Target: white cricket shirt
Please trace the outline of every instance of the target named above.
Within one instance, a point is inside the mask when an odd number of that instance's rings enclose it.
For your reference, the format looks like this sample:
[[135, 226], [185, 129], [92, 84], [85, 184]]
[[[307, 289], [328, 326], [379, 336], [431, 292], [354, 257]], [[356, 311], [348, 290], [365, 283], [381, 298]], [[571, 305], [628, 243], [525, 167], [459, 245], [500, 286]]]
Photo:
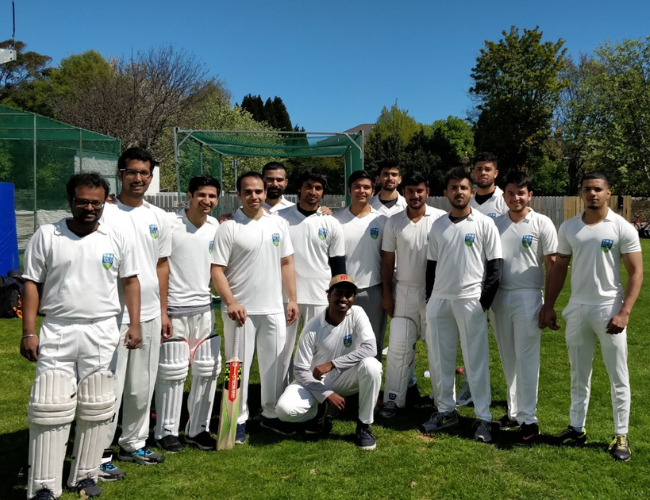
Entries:
[[481, 205], [477, 203], [473, 196], [470, 200], [470, 206], [474, 209], [493, 219], [508, 212], [508, 208], [503, 197], [503, 191], [497, 186], [495, 186], [495, 190], [492, 196]]
[[444, 299], [464, 299], [479, 298], [481, 294], [486, 261], [503, 258], [500, 238], [496, 226], [491, 218], [473, 209], [466, 219], [454, 224], [447, 215], [436, 220], [431, 229], [428, 250], [428, 259], [437, 262], [436, 275], [432, 296]]
[[295, 205], [296, 204], [288, 200], [283, 196], [282, 196], [280, 200], [280, 202], [273, 206], [270, 205], [265, 202], [262, 206], [272, 213], [276, 213], [283, 209], [291, 207]]
[[560, 227], [558, 235], [558, 254], [573, 255], [573, 262], [571, 268], [571, 292], [570, 303], [590, 305], [610, 304], [622, 299], [623, 289], [620, 283], [620, 261], [622, 255], [641, 251], [638, 233], [630, 223], [610, 209], [605, 219], [599, 223], [591, 226], [584, 223], [580, 214], [564, 222]]
[[73, 321], [96, 321], [116, 316], [122, 311], [118, 291], [119, 278], [129, 277], [138, 275], [132, 243], [123, 231], [101, 223], [96, 231], [84, 237], [79, 237], [69, 230], [65, 218], [57, 223], [43, 225], [38, 229], [30, 240], [25, 252], [23, 278], [39, 283], [44, 283], [39, 309], [41, 313], [52, 318]]
[[[117, 200], [115, 204], [106, 203], [102, 218], [107, 224], [114, 226], [120, 226], [124, 224], [124, 219], [115, 212], [128, 214], [132, 220], [134, 233], [134, 252], [138, 269], [141, 289], [141, 322], [149, 321], [161, 315], [158, 275], [156, 271], [158, 259], [170, 256], [171, 250], [171, 237], [168, 226], [168, 221], [166, 212], [145, 201], [139, 207], [130, 207]], [[129, 323], [128, 313], [124, 304], [122, 323]]]
[[396, 253], [396, 280], [401, 283], [424, 286], [426, 282], [427, 252], [427, 244], [429, 240], [431, 227], [437, 219], [446, 215], [445, 211], [427, 205], [425, 215], [416, 223], [410, 220], [405, 209], [389, 218], [384, 229], [382, 244], [382, 251]]
[[347, 274], [353, 278], [358, 288], [364, 289], [381, 283], [381, 246], [384, 227], [388, 218], [371, 207], [371, 212], [364, 217], [360, 218], [352, 214], [349, 208], [342, 210], [334, 215], [341, 225], [343, 229], [345, 244], [346, 268]]
[[377, 195], [372, 196], [369, 203], [376, 210], [382, 215], [389, 217], [401, 211], [406, 209], [407, 205], [405, 198], [397, 192], [397, 202], [390, 208], [386, 207], [381, 201], [379, 197], [379, 193], [375, 194]]
[[199, 229], [187, 218], [186, 209], [182, 208], [169, 216], [172, 248], [169, 258], [169, 268], [168, 307], [194, 307], [211, 304], [210, 273], [214, 241], [219, 224], [215, 218], [208, 216], [204, 224]]
[[500, 235], [503, 254], [503, 269], [499, 289], [509, 290], [528, 289], [541, 290], [544, 285], [544, 256], [554, 254], [557, 250], [557, 233], [553, 224], [549, 218], [530, 209], [526, 217], [517, 223], [512, 222], [508, 213], [495, 218], [495, 222]]
[[[238, 303], [246, 308], [248, 314], [274, 314], [283, 313], [281, 259], [294, 253], [285, 219], [266, 213], [258, 220], [248, 218], [240, 208], [234, 213], [233, 218], [222, 223], [219, 227], [215, 236], [212, 254], [212, 264], [225, 266], [225, 273], [230, 289]], [[227, 306], [223, 302], [222, 308], [227, 311]]]
[[332, 276], [329, 264], [329, 257], [345, 256], [346, 251], [343, 230], [340, 223], [334, 217], [323, 215], [320, 211], [306, 218], [295, 206], [278, 212], [279, 216], [287, 222], [291, 241], [294, 251], [294, 262], [296, 274], [297, 300], [298, 304], [323, 305], [328, 304], [326, 292]]

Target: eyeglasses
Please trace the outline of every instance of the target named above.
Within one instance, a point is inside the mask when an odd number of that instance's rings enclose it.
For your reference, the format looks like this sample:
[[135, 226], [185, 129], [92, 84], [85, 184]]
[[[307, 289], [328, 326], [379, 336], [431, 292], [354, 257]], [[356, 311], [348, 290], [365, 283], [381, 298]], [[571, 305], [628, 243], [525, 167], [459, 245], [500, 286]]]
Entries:
[[93, 209], [98, 209], [102, 208], [105, 204], [105, 202], [103, 201], [93, 201], [85, 199], [71, 198], [74, 202], [76, 207], [80, 208], [84, 208], [88, 206], [88, 205], [92, 206]]
[[129, 169], [122, 169], [121, 172], [126, 176], [132, 178], [136, 177], [138, 174], [143, 179], [147, 179], [152, 176], [152, 171], [144, 171]]

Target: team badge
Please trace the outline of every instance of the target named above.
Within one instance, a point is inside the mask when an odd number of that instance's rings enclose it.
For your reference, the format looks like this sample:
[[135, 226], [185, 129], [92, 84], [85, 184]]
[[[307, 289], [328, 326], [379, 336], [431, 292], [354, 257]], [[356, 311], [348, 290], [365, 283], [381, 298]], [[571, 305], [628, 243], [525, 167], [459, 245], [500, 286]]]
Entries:
[[102, 255], [102, 266], [107, 270], [108, 270], [113, 266], [114, 262], [114, 254], [112, 253], [107, 253]]
[[533, 236], [531, 235], [524, 235], [522, 238], [522, 246], [525, 248], [529, 248], [532, 244], [533, 240]]
[[603, 239], [601, 242], [601, 250], [606, 253], [608, 253], [611, 249], [613, 245], [614, 241], [611, 239]]
[[153, 239], [158, 239], [159, 235], [159, 230], [157, 225], [153, 224], [152, 223], [149, 227], [150, 234]]
[[373, 240], [375, 240], [378, 238], [379, 234], [379, 228], [373, 228], [375, 227], [371, 228], [370, 229], [370, 235]]
[[214, 242], [213, 240], [209, 242], [209, 253], [211, 254], [213, 250]]
[[465, 236], [465, 245], [469, 247], [471, 247], [473, 244], [475, 240], [475, 236], [477, 236], [473, 233], [467, 233]]
[[348, 333], [343, 338], [343, 343], [346, 348], [347, 348], [351, 347], [352, 343], [352, 335]]
[[327, 229], [323, 228], [319, 228], [318, 233], [318, 235], [319, 239], [324, 240], [327, 238]]
[[495, 218], [497, 217], [497, 214], [495, 213], [489, 213], [488, 216], [494, 219]]
[[279, 233], [276, 233], [272, 234], [272, 241], [274, 246], [278, 247], [280, 243], [280, 235]]

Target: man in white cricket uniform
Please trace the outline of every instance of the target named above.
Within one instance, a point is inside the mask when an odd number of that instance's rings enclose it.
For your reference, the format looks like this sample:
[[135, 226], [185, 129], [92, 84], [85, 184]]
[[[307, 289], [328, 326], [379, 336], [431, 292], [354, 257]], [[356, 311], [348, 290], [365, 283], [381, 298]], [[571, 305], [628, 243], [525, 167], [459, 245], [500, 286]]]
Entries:
[[371, 198], [370, 202], [371, 206], [381, 214], [389, 217], [405, 209], [407, 205], [406, 200], [401, 196], [397, 190], [402, 181], [399, 165], [394, 162], [384, 162], [378, 167], [377, 176], [380, 186], [379, 192]]
[[287, 172], [285, 166], [281, 163], [273, 161], [263, 165], [262, 174], [266, 187], [267, 192], [266, 199], [263, 206], [272, 213], [276, 213], [281, 210], [296, 205], [283, 196], [288, 184]]
[[[550, 326], [554, 330], [558, 329], [554, 305], [564, 283], [571, 258], [574, 258], [571, 274], [571, 294], [569, 302], [562, 314], [566, 322], [566, 338], [571, 368], [571, 398], [570, 425], [557, 437], [561, 444], [584, 444], [586, 440], [585, 422], [589, 401], [593, 358], [596, 338], [600, 342], [603, 359], [610, 381], [615, 435], [608, 449], [614, 460], [630, 461], [628, 433], [631, 397], [627, 361], [627, 327], [629, 316], [641, 289], [643, 277], [643, 264], [638, 233], [630, 223], [609, 209], [608, 202], [611, 194], [607, 180], [603, 174], [592, 172], [584, 177], [581, 184], [581, 196], [585, 205], [585, 212], [564, 222], [560, 227], [558, 237], [558, 257], [550, 276], [545, 303], [540, 314], [540, 327]], [[628, 281], [624, 291], [620, 283], [620, 264], [621, 258], [628, 274]]]
[[[239, 343], [238, 356], [243, 362], [240, 409], [237, 426], [236, 443], [243, 444], [246, 438], [247, 402], [249, 374], [255, 350], [257, 347], [261, 387], [262, 416], [269, 421], [277, 420], [275, 409], [277, 401], [283, 390], [286, 371], [283, 351], [286, 343], [286, 324], [296, 322], [298, 309], [296, 302], [295, 275], [293, 260], [293, 250], [286, 221], [268, 213], [263, 209], [265, 186], [261, 176], [255, 172], [247, 172], [237, 179], [237, 188], [242, 207], [234, 214], [232, 219], [221, 224], [216, 234], [212, 256], [212, 278], [215, 288], [222, 299], [222, 316], [224, 324], [225, 356], [227, 360], [233, 357], [234, 336], [238, 335]], [[289, 299], [285, 318], [282, 296], [283, 286]]]
[[278, 401], [276, 411], [281, 421], [293, 423], [314, 420], [306, 432], [317, 434], [331, 431], [331, 424], [326, 427], [324, 421], [328, 412], [345, 409], [345, 396], [359, 393], [359, 407], [355, 443], [362, 450], [372, 450], [376, 448], [376, 441], [370, 428], [374, 418], [374, 407], [381, 385], [382, 365], [375, 357], [376, 349], [374, 334], [367, 316], [361, 308], [353, 305], [356, 287], [352, 278], [346, 275], [338, 275], [331, 279], [327, 294], [329, 304], [327, 309], [307, 323], [301, 334], [295, 358], [295, 370], [296, 380], [288, 386]]
[[[154, 391], [158, 369], [161, 338], [169, 338], [173, 332], [167, 312], [167, 296], [169, 268], [167, 259], [171, 251], [171, 237], [168, 227], [168, 218], [165, 212], [144, 200], [145, 193], [152, 180], [156, 164], [149, 152], [141, 148], [129, 148], [118, 158], [118, 174], [121, 184], [121, 190], [114, 204], [107, 204], [102, 218], [109, 225], [121, 227], [124, 223], [124, 213], [132, 220], [134, 235], [134, 249], [141, 287], [141, 316], [142, 348], [136, 351], [128, 350], [121, 344], [118, 348], [115, 374], [116, 384], [116, 416], [122, 403], [122, 433], [118, 440], [120, 447], [118, 460], [148, 464], [158, 464], [164, 461], [163, 456], [146, 447], [146, 441], [149, 435], [150, 407]], [[100, 479], [111, 481], [116, 479], [121, 473], [110, 460], [110, 450], [107, 450], [100, 474]], [[126, 308], [120, 320], [122, 338], [132, 322]], [[117, 419], [113, 420], [107, 435], [107, 448], [112, 443], [117, 427]]]
[[533, 194], [531, 180], [523, 173], [515, 171], [506, 175], [504, 196], [509, 212], [494, 219], [500, 235], [504, 261], [500, 286], [491, 308], [491, 319], [507, 385], [507, 413], [496, 422], [502, 429], [519, 426], [518, 443], [524, 445], [533, 444], [539, 434], [536, 412], [540, 361], [541, 331], [538, 326], [538, 315], [542, 305], [542, 289], [551, 270], [557, 249], [557, 232], [551, 220], [547, 217], [537, 213], [527, 206]]
[[[131, 241], [125, 233], [98, 222], [109, 191], [109, 184], [97, 173], [85, 173], [73, 176], [66, 186], [72, 218], [41, 226], [31, 239], [25, 253], [25, 283], [23, 327], [20, 352], [27, 360], [38, 362], [28, 410], [29, 431], [29, 455], [28, 498], [58, 498], [62, 492], [62, 473], [71, 422], [77, 416], [76, 435], [68, 486], [86, 498], [99, 496], [102, 491], [96, 484], [108, 424], [114, 415], [115, 391], [111, 366], [120, 337], [116, 316], [121, 312], [117, 283], [122, 281], [126, 305], [133, 317], [138, 320], [140, 305], [140, 289]], [[139, 321], [126, 331], [123, 340], [127, 349], [137, 349], [141, 342]], [[45, 316], [40, 331], [40, 340], [36, 333], [36, 316], [39, 311]], [[37, 287], [43, 285], [41, 296]]]
[[387, 217], [382, 215], [369, 204], [373, 189], [373, 177], [365, 170], [353, 172], [347, 180], [352, 202], [350, 207], [336, 213], [335, 217], [342, 226], [345, 243], [345, 264], [348, 275], [354, 278], [357, 289], [355, 300], [355, 304], [364, 310], [369, 318], [375, 335], [377, 346], [377, 358], [381, 360], [387, 320], [386, 312], [379, 305], [382, 299], [381, 254], [382, 237]]
[[[382, 245], [383, 300], [382, 306], [392, 317], [390, 328], [390, 342], [387, 358], [383, 405], [379, 415], [385, 418], [392, 418], [400, 408], [404, 408], [409, 388], [418, 398], [417, 379], [415, 372], [415, 351], [418, 338], [426, 339], [426, 283], [427, 251], [430, 231], [434, 221], [447, 214], [443, 211], [425, 204], [429, 194], [429, 180], [419, 172], [406, 177], [404, 181], [404, 191], [408, 206], [405, 210], [391, 216], [386, 224]], [[393, 289], [394, 273], [397, 280]]]
[[449, 215], [437, 219], [431, 228], [428, 252], [427, 291], [433, 288], [426, 312], [429, 335], [429, 350], [431, 358], [431, 375], [434, 395], [438, 410], [422, 427], [424, 432], [434, 432], [458, 423], [454, 393], [455, 367], [458, 338], [460, 339], [467, 377], [474, 400], [476, 423], [475, 440], [491, 442], [490, 386], [487, 313], [498, 289], [503, 259], [499, 234], [492, 219], [471, 208], [468, 204], [473, 193], [472, 179], [461, 166], [449, 171], [446, 176], [444, 193], [453, 208]]
[[185, 380], [190, 366], [192, 370], [191, 389], [187, 403], [189, 416], [185, 430], [185, 442], [204, 450], [216, 450], [216, 441], [211, 437], [209, 425], [213, 406], [217, 380], [221, 367], [220, 336], [215, 333], [210, 284], [211, 256], [218, 225], [217, 220], [208, 214], [216, 207], [221, 188], [219, 182], [208, 174], [191, 178], [188, 191], [189, 209], [182, 208], [170, 216], [170, 227], [172, 247], [169, 263], [168, 313], [172, 321], [173, 335], [162, 344], [155, 392], [157, 420], [154, 434], [157, 442], [161, 448], [169, 452], [177, 452], [183, 449], [178, 438]]

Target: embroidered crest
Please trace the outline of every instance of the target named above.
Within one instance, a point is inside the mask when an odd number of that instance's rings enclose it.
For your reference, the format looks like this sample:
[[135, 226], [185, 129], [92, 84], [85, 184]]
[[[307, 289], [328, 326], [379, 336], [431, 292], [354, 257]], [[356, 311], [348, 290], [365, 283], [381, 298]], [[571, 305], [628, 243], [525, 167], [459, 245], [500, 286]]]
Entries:
[[114, 254], [112, 253], [107, 253], [102, 255], [102, 266], [107, 270], [108, 270], [113, 266], [114, 262]]
[[606, 253], [608, 253], [611, 249], [613, 245], [614, 241], [611, 239], [603, 239], [601, 242], [601, 250]]
[[370, 235], [373, 240], [376, 240], [379, 236], [379, 228], [378, 228], [372, 227], [374, 228], [370, 228]]
[[522, 246], [525, 248], [529, 248], [532, 244], [533, 240], [533, 236], [528, 234], [522, 237]]
[[159, 235], [159, 230], [157, 225], [153, 224], [152, 223], [149, 227], [150, 234], [153, 239], [158, 239]]
[[213, 240], [209, 242], [209, 253], [211, 254], [213, 250], [214, 242]]
[[274, 246], [278, 247], [280, 243], [280, 235], [279, 233], [276, 233], [272, 234], [272, 241]]
[[352, 343], [352, 335], [349, 333], [343, 337], [343, 343], [346, 348], [347, 348], [351, 347]]
[[473, 244], [475, 240], [475, 236], [477, 236], [473, 233], [467, 233], [465, 236], [465, 245], [469, 247], [471, 247]]
[[324, 240], [327, 238], [327, 229], [325, 228], [319, 228], [318, 233], [318, 235], [319, 239]]
[[493, 218], [493, 219], [497, 217], [497, 214], [495, 213], [488, 213], [487, 215], [492, 218]]

